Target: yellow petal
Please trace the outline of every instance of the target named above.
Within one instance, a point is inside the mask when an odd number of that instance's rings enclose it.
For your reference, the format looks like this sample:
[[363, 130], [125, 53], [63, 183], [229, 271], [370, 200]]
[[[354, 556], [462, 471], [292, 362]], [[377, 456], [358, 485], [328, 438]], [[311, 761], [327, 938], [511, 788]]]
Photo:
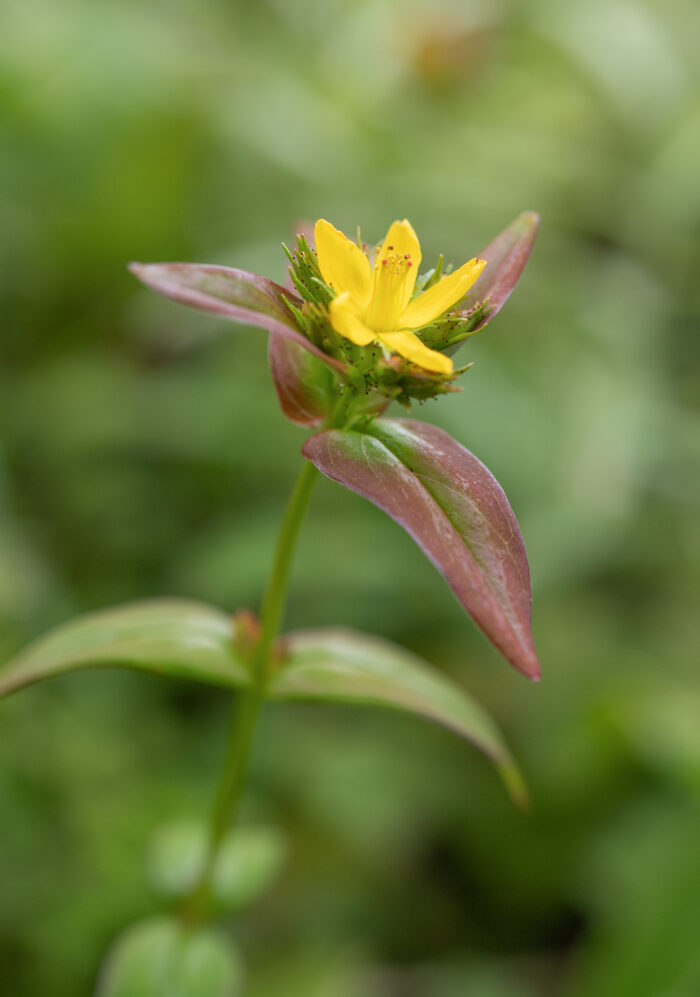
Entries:
[[453, 364], [450, 358], [427, 347], [414, 333], [407, 330], [402, 330], [389, 333], [382, 333], [378, 338], [391, 350], [397, 353], [426, 370], [444, 374], [449, 374], [453, 372]]
[[401, 314], [400, 325], [413, 329], [429, 324], [445, 312], [462, 298], [477, 279], [486, 265], [486, 261], [475, 258], [466, 263], [456, 271], [444, 277], [440, 281], [418, 296]]
[[406, 261], [405, 274], [403, 278], [397, 302], [397, 307], [399, 312], [403, 310], [410, 300], [415, 284], [422, 257], [419, 241], [413, 228], [408, 219], [401, 221], [396, 221], [392, 223], [386, 237], [376, 258], [375, 275], [375, 288], [377, 279], [380, 275], [381, 260], [391, 256]]
[[369, 300], [372, 287], [372, 273], [368, 258], [357, 245], [349, 240], [345, 235], [324, 219], [319, 219], [315, 224], [314, 236], [319, 265], [324, 281], [332, 287], [339, 294], [348, 292], [359, 307], [364, 308]]
[[352, 302], [350, 292], [345, 292], [332, 300], [329, 306], [330, 316], [333, 327], [339, 334], [360, 346], [366, 346], [375, 339], [375, 333], [364, 324], [358, 316], [357, 311]]

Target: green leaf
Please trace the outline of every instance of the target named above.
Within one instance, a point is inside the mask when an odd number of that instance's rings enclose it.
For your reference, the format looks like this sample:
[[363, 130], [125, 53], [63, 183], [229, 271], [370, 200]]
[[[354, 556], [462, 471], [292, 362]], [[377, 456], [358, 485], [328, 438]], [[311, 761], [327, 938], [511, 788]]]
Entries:
[[282, 834], [273, 827], [243, 825], [229, 834], [223, 843], [216, 863], [213, 880], [215, 900], [228, 909], [238, 909], [249, 904], [270, 887], [281, 871], [287, 854], [286, 842]]
[[259, 275], [238, 269], [206, 264], [170, 263], [143, 264], [134, 262], [129, 265], [130, 272], [146, 285], [164, 296], [198, 310], [215, 314], [242, 324], [257, 326], [294, 342], [330, 366], [342, 372], [346, 369], [344, 364], [325, 354], [305, 337], [297, 328], [290, 310], [284, 302], [289, 301], [297, 307], [301, 305], [301, 299], [280, 285]]
[[524, 543], [514, 515], [502, 489], [488, 469], [472, 454], [441, 429], [415, 420], [376, 419], [362, 431], [330, 430], [316, 434], [304, 443], [303, 453], [324, 474], [365, 497], [387, 513], [408, 532], [442, 574], [467, 612], [492, 642], [520, 672], [537, 681], [540, 673], [531, 633], [531, 596], [529, 570]]
[[460, 686], [438, 673], [417, 656], [384, 640], [347, 630], [318, 630], [288, 634], [279, 642], [282, 662], [269, 687], [270, 696], [279, 700], [301, 699], [348, 702], [393, 708], [416, 714], [444, 726], [473, 743], [495, 763], [513, 798], [519, 805], [527, 805], [527, 792], [517, 767], [500, 733], [494, 723]]
[[189, 930], [168, 918], [147, 920], [133, 926], [117, 939], [108, 954], [102, 969], [96, 991], [96, 997], [235, 997], [242, 993], [244, 974], [241, 960], [232, 944], [219, 932], [211, 929]]
[[[282, 834], [273, 827], [261, 825], [242, 825], [229, 832], [221, 844], [212, 874], [213, 896], [220, 906], [228, 910], [237, 910], [247, 905], [268, 889], [281, 870], [286, 854], [286, 843]], [[170, 898], [184, 897], [194, 888], [200, 876], [206, 856], [208, 829], [202, 822], [194, 820], [180, 820], [166, 825], [155, 832], [149, 849], [148, 862], [149, 877], [156, 891]]]
[[158, 600], [150, 602], [136, 603], [86, 616], [63, 625], [36, 641], [0, 669], [0, 697], [44, 679], [83, 668], [102, 666], [120, 666], [175, 678], [192, 679], [228, 687], [247, 685], [249, 678], [245, 663], [235, 644], [235, 622], [227, 614], [203, 604], [182, 600]]

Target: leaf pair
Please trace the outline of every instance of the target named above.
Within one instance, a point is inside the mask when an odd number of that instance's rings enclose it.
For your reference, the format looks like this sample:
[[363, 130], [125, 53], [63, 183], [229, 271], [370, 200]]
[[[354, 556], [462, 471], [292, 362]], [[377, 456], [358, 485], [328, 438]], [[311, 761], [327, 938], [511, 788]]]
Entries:
[[173, 918], [159, 917], [139, 922], [125, 931], [110, 948], [97, 984], [96, 997], [151, 997], [155, 994], [171, 997], [240, 997], [245, 985], [245, 969], [237, 949], [224, 934], [215, 928], [201, 927], [193, 930], [180, 924]]
[[[217, 851], [211, 872], [211, 886], [212, 898], [217, 907], [229, 912], [245, 908], [269, 888], [281, 871], [287, 852], [287, 843], [282, 833], [273, 826], [240, 824], [224, 836]], [[205, 821], [181, 819], [161, 826], [154, 832], [149, 846], [147, 867], [149, 879], [154, 890], [171, 901], [190, 897], [200, 881], [205, 867], [208, 848], [209, 829]]]
[[[246, 687], [251, 681], [244, 653], [239, 652], [235, 619], [207, 605], [179, 600], [164, 600], [136, 604], [98, 613], [67, 624], [37, 641], [0, 670], [0, 697], [47, 678], [87, 667], [119, 666], [175, 678], [188, 678], [229, 688]], [[417, 657], [383, 640], [346, 630], [321, 630], [288, 634], [275, 648], [278, 664], [267, 689], [268, 698], [279, 701], [300, 700], [353, 703], [390, 707], [419, 715], [445, 726], [472, 742], [494, 761], [515, 800], [525, 802], [525, 790], [509, 751], [491, 720], [461, 688], [438, 674]]]

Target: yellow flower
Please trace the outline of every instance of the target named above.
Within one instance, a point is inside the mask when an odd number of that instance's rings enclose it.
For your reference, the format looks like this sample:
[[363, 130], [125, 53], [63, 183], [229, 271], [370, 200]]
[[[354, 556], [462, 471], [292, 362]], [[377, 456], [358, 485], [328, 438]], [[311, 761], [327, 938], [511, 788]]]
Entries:
[[428, 325], [460, 300], [482, 272], [487, 261], [474, 258], [411, 301], [421, 257], [420, 245], [411, 224], [406, 219], [392, 223], [381, 249], [376, 252], [373, 269], [364, 252], [324, 218], [315, 224], [315, 240], [319, 266], [323, 279], [336, 293], [329, 306], [331, 322], [337, 332], [357, 345], [364, 346], [376, 340], [386, 347], [426, 370], [443, 374], [452, 374], [453, 364], [449, 357], [428, 348], [412, 330]]

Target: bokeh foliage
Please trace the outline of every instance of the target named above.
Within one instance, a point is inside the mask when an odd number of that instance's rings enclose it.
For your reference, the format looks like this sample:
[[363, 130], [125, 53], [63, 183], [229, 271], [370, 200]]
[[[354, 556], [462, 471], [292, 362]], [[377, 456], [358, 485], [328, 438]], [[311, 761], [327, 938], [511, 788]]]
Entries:
[[[546, 678], [528, 688], [481, 638], [407, 537], [372, 507], [328, 482], [319, 483], [295, 568], [289, 626], [348, 624], [403, 642], [463, 682], [500, 719], [529, 775], [536, 806], [529, 819], [512, 811], [485, 762], [447, 734], [403, 717], [344, 708], [272, 707], [258, 738], [247, 814], [288, 829], [291, 858], [269, 897], [230, 924], [250, 963], [251, 997], [364, 995], [628, 997], [692, 994], [700, 985], [700, 745], [698, 472], [699, 432], [700, 94], [696, 48], [700, 11], [692, 0], [448, 2], [153, 0], [5, 0], [0, 9], [0, 93], [3, 238], [0, 245], [0, 655], [3, 659], [34, 635], [74, 613], [144, 596], [166, 594], [205, 599], [225, 608], [256, 605], [304, 434], [283, 419], [267, 372], [263, 337], [152, 298], [125, 272], [126, 260], [186, 259], [237, 265], [281, 280], [285, 261], [279, 247], [300, 220], [323, 216], [375, 239], [394, 217], [410, 216], [427, 253], [461, 262], [527, 207], [542, 213], [542, 231], [521, 285], [492, 326], [464, 346], [459, 359], [477, 361], [460, 394], [415, 411], [446, 429], [488, 463], [507, 491], [528, 544], [535, 592], [535, 633]], [[199, 814], [210, 801], [229, 703], [218, 693], [134, 674], [68, 676], [3, 703], [0, 712], [0, 962], [3, 987], [14, 996], [89, 994], [108, 941], [127, 924], [156, 910], [144, 870], [149, 839], [158, 824]]]

